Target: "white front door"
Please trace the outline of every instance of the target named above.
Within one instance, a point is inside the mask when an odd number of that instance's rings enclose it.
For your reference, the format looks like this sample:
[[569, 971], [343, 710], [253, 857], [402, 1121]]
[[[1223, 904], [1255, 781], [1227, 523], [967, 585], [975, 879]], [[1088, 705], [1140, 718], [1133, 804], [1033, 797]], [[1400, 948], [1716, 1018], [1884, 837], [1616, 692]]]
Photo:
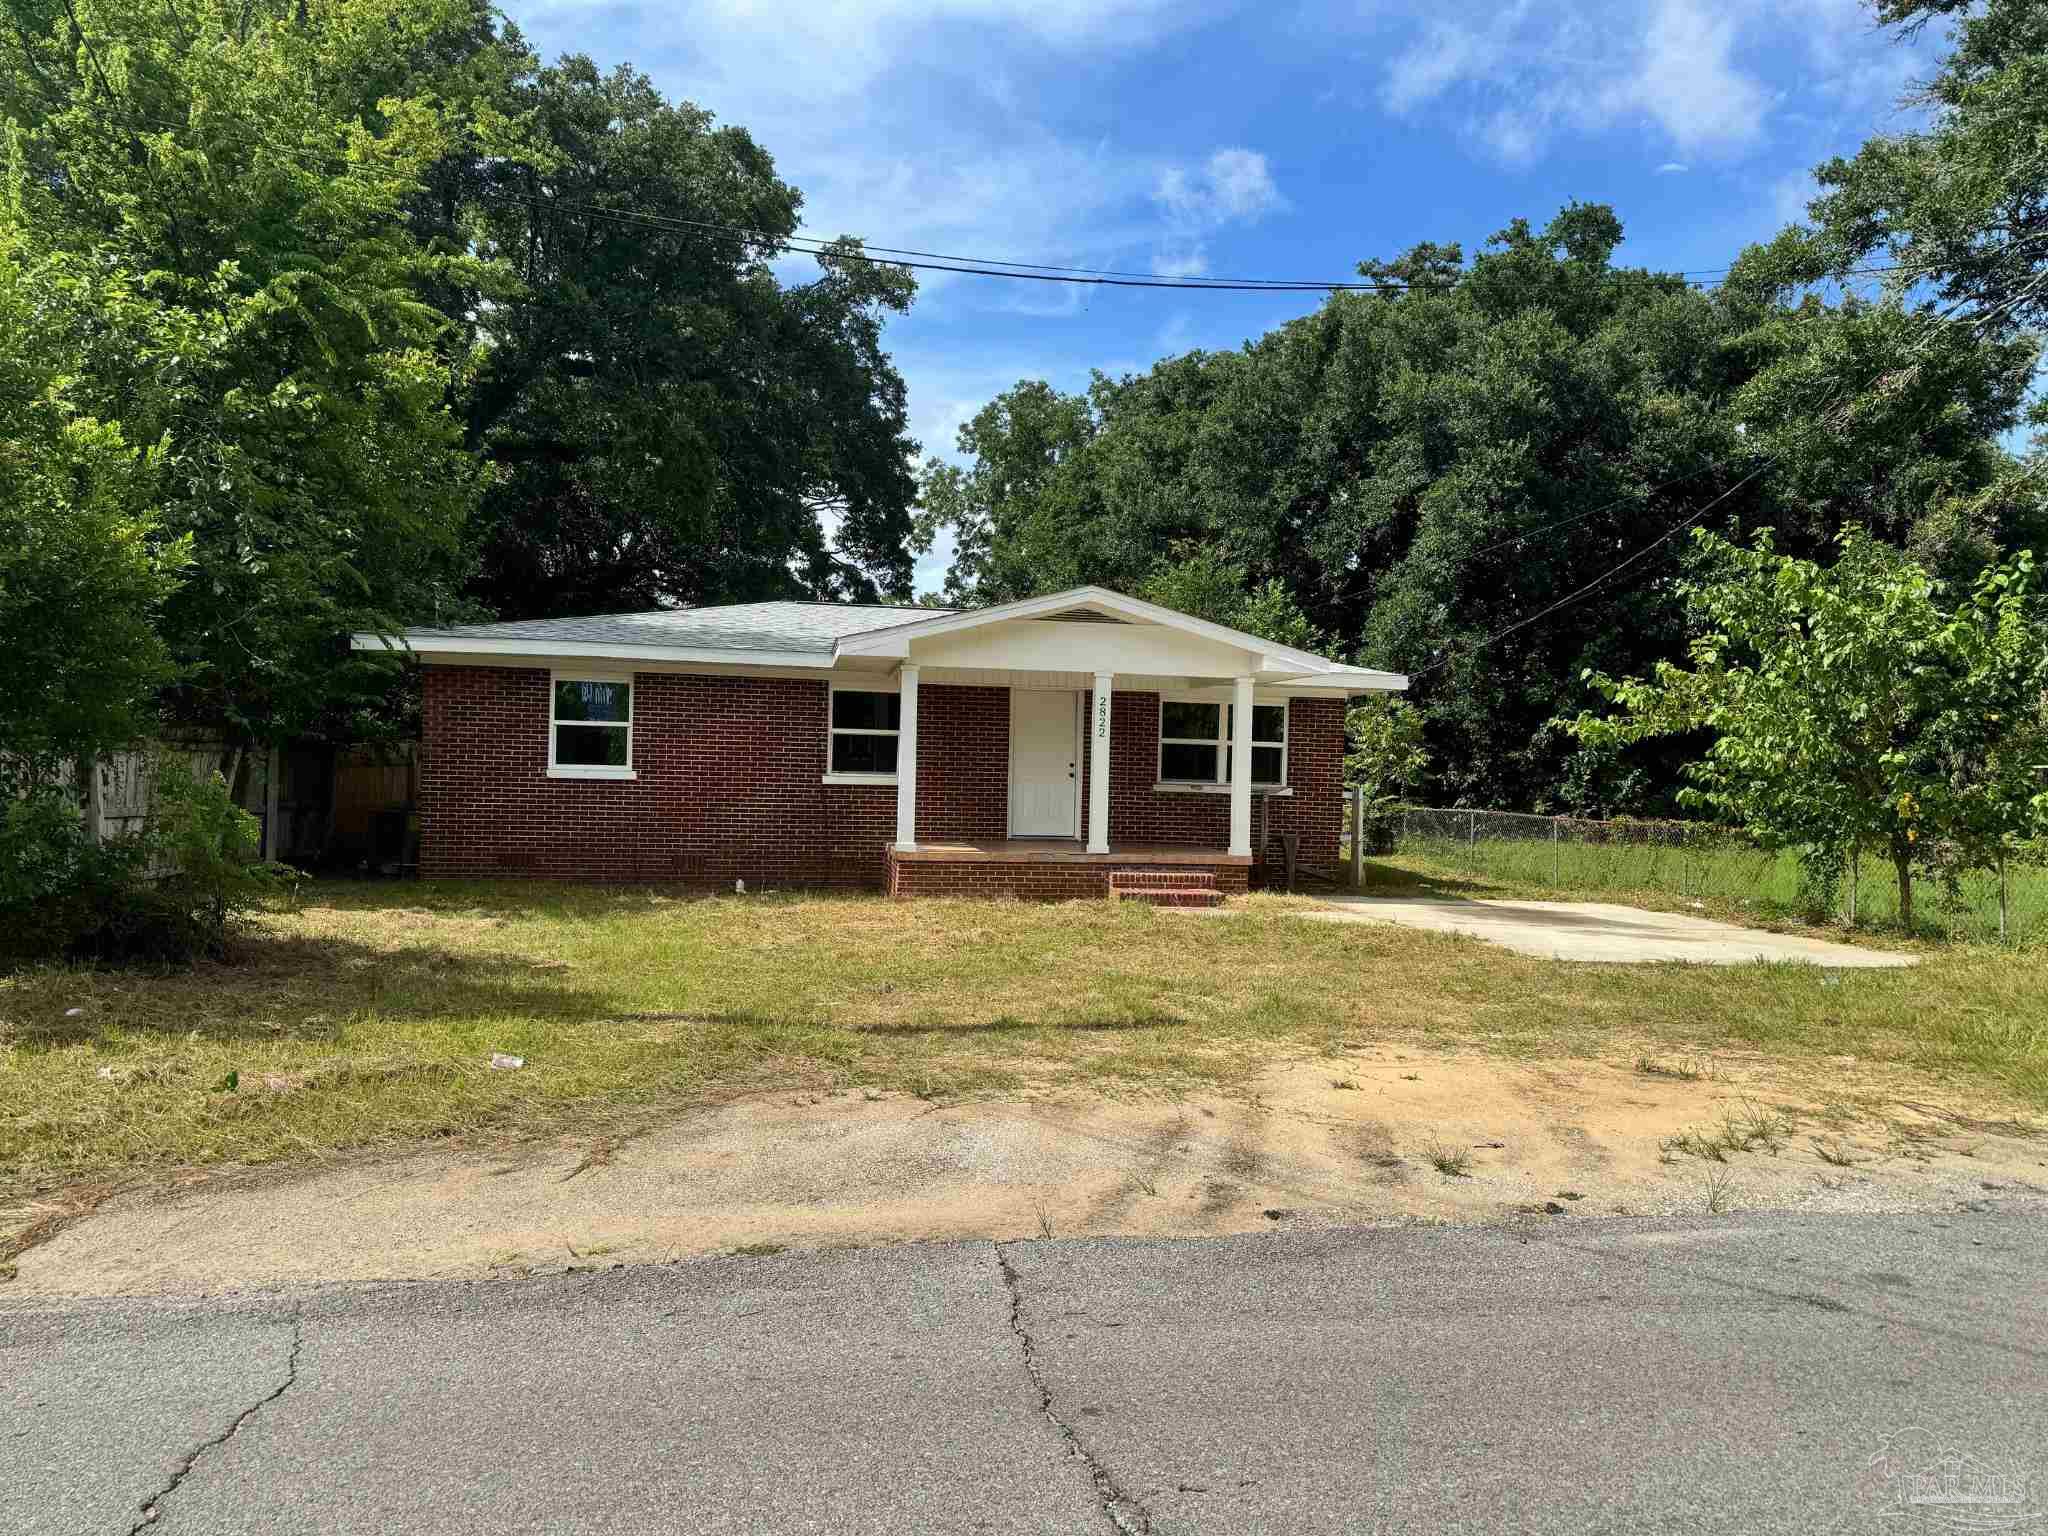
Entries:
[[1016, 837], [1078, 837], [1079, 745], [1078, 695], [1071, 691], [1011, 690], [1010, 788], [1009, 833]]

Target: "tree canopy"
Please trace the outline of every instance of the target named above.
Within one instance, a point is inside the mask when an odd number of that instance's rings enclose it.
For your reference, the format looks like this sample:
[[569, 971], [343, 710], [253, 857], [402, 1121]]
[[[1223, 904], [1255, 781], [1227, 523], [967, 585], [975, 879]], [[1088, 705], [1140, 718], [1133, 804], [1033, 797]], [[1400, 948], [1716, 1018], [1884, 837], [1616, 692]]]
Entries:
[[[987, 405], [959, 434], [964, 465], [927, 464], [922, 535], [950, 526], [959, 545], [948, 588], [957, 601], [990, 601], [1091, 581], [1133, 590], [1211, 592], [1217, 570], [1239, 571], [1245, 596], [1278, 586], [1305, 627], [1363, 663], [1416, 674], [1438, 797], [1469, 803], [1638, 811], [1671, 806], [1686, 744], [1662, 742], [1618, 756], [1572, 742], [1549, 724], [1582, 702], [1582, 671], [1636, 672], [1683, 649], [1682, 528], [1696, 519], [1734, 536], [1771, 525], [1788, 553], [1820, 553], [1847, 519], [1966, 573], [2006, 545], [2039, 504], [2000, 490], [2010, 462], [1994, 438], [2017, 417], [2035, 355], [2028, 341], [1965, 330], [1924, 332], [1902, 301], [1823, 300], [1754, 263], [1717, 292], [1613, 261], [1623, 230], [1610, 209], [1573, 204], [1541, 229], [1516, 219], [1469, 262], [1458, 246], [1426, 243], [1395, 259], [1360, 264], [1380, 292], [1335, 294], [1318, 310], [1230, 353], [1192, 353], [1070, 396], [1028, 380]], [[1632, 559], [1621, 580], [1581, 593], [1590, 580]], [[1887, 388], [1844, 392], [1842, 382], [1883, 375]], [[1908, 346], [1917, 362], [1909, 377], [1889, 365]]]
[[88, 340], [101, 314], [125, 309], [134, 299], [118, 280], [100, 280], [63, 262], [25, 256], [18, 233], [0, 223], [0, 331], [12, 340], [0, 358], [0, 488], [0, 655], [7, 657], [7, 683], [0, 694], [0, 799], [73, 781], [78, 763], [100, 745], [145, 734], [154, 691], [173, 676], [170, 656], [154, 627], [187, 555], [188, 540], [163, 540], [151, 506], [163, 455], [127, 441], [118, 425], [89, 416], [72, 396]]
[[546, 69], [482, 0], [112, 0], [85, 8], [50, 0], [0, 0], [0, 221], [23, 271], [67, 271], [99, 293], [61, 407], [120, 445], [148, 447], [153, 511], [140, 544], [189, 551], [189, 567], [153, 608], [171, 715], [249, 740], [389, 726], [389, 672], [349, 655], [348, 632], [467, 617], [511, 617], [777, 595], [866, 597], [908, 591], [911, 476], [902, 382], [880, 346], [883, 317], [911, 301], [910, 277], [841, 241], [818, 258], [815, 279], [791, 282], [778, 265], [802, 203], [745, 131], [660, 96], [642, 75], [572, 56]]
[[422, 285], [477, 266], [468, 254], [429, 248], [408, 229], [404, 205], [454, 136], [446, 110], [427, 94], [387, 95], [389, 56], [423, 48], [453, 21], [449, 9], [420, 0], [346, 0], [312, 10], [120, 0], [83, 11], [10, 0], [3, 88], [21, 191], [12, 217], [26, 249], [126, 281], [127, 302], [110, 307], [73, 389], [80, 409], [119, 426], [130, 441], [163, 445], [156, 490], [165, 535], [190, 542], [191, 566], [164, 606], [160, 631], [179, 669], [169, 700], [175, 714], [247, 737], [273, 739], [311, 728], [355, 696], [364, 679], [347, 666], [346, 631], [427, 614], [459, 583], [461, 536], [481, 479], [444, 404], [461, 379], [460, 361], [442, 344], [446, 321], [421, 298]]
[[908, 594], [911, 479], [904, 385], [881, 347], [882, 318], [909, 305], [914, 287], [907, 272], [866, 259], [851, 241], [830, 248], [814, 281], [785, 285], [770, 265], [797, 227], [801, 198], [747, 133], [688, 103], [672, 104], [630, 67], [606, 72], [577, 55], [544, 70], [518, 57], [502, 103], [529, 141], [516, 159], [477, 155], [437, 170], [447, 224], [466, 227], [481, 255], [517, 281], [489, 304], [470, 294], [449, 309], [464, 314], [479, 365], [462, 407], [466, 439], [494, 469], [477, 518], [475, 596], [501, 616], [560, 614], [783, 596], [866, 598]]
[[1846, 276], [1881, 256], [1893, 267], [1886, 279], [1897, 289], [1931, 290], [1938, 309], [2005, 332], [2041, 331], [2048, 320], [2048, 156], [2048, 10], [2034, 0], [1876, 0], [1877, 20], [1911, 34], [1937, 23], [1948, 28], [1952, 46], [1934, 75], [1909, 99], [1925, 116], [1907, 129], [1872, 136], [1854, 156], [1833, 159], [1815, 171], [1821, 193], [1811, 206], [1813, 228], [1795, 230], [1788, 244], [1816, 271]]

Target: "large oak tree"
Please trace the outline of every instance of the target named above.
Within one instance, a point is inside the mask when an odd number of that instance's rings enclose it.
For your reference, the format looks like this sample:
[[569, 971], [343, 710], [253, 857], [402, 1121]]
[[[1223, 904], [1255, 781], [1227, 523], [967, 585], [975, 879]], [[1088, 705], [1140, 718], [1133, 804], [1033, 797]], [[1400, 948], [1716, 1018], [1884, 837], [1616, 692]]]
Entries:
[[[957, 601], [988, 601], [1092, 580], [1130, 589], [1200, 590], [1175, 570], [1191, 558], [1240, 572], [1246, 600], [1279, 582], [1307, 624], [1367, 663], [1415, 673], [1434, 763], [1430, 793], [1448, 802], [1609, 810], [1669, 809], [1688, 744], [1654, 743], [1619, 757], [1571, 742], [1549, 723], [1581, 706], [1581, 672], [1636, 673], [1683, 648], [1682, 528], [1695, 517], [1732, 536], [1772, 525], [1787, 553], [1820, 553], [1846, 520], [1967, 571], [1988, 556], [1970, 510], [2003, 481], [2010, 461], [1994, 440], [2019, 412], [2034, 354], [2025, 340], [1925, 325], [1902, 301], [1822, 300], [1759, 252], [1716, 292], [1614, 262], [1622, 227], [1609, 209], [1574, 204], [1541, 229], [1514, 220], [1469, 261], [1457, 247], [1430, 244], [1361, 269], [1382, 291], [1342, 294], [1233, 353], [1191, 353], [1071, 397], [1029, 380], [988, 405], [960, 433], [964, 464], [927, 466], [924, 535], [950, 525], [961, 551], [950, 580]], [[1620, 567], [1620, 578], [1582, 593], [1590, 580]]]
[[719, 125], [696, 105], [668, 103], [643, 75], [570, 56], [551, 69], [521, 68], [503, 102], [529, 140], [519, 158], [485, 156], [442, 170], [444, 219], [470, 232], [480, 253], [517, 279], [510, 295], [461, 301], [479, 365], [461, 408], [468, 442], [493, 468], [475, 531], [480, 564], [472, 592], [503, 617], [791, 596], [868, 598], [908, 592], [912, 480], [903, 383], [880, 345], [883, 318], [911, 302], [909, 274], [866, 258], [852, 242], [829, 247], [805, 282], [780, 281], [774, 264], [797, 227], [801, 198], [743, 128]]

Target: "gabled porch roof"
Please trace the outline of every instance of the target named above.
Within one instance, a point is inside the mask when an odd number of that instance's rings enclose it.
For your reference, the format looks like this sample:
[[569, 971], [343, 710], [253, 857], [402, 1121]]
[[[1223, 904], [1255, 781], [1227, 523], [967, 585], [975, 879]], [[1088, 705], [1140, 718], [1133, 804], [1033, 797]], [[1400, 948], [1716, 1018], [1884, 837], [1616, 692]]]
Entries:
[[834, 659], [884, 658], [927, 665], [1008, 665], [1022, 669], [1162, 675], [1234, 677], [1250, 675], [1262, 683], [1292, 683], [1362, 692], [1404, 690], [1408, 679], [1402, 674], [1354, 667], [1097, 586], [1086, 586], [985, 608], [941, 613], [840, 639]]

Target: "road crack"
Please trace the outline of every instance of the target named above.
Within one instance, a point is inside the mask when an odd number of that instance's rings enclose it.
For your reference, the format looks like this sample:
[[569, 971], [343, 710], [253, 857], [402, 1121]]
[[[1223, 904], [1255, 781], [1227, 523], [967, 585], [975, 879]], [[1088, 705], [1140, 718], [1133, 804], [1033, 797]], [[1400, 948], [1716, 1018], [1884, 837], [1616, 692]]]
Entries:
[[181, 1460], [164, 1486], [142, 1503], [140, 1517], [131, 1528], [127, 1536], [137, 1536], [160, 1518], [163, 1502], [175, 1492], [206, 1453], [229, 1442], [257, 1414], [280, 1398], [295, 1385], [304, 1335], [303, 1314], [295, 1312], [292, 1321], [292, 1340], [283, 1378], [275, 1388], [245, 1409], [219, 1434], [194, 1446]]
[[1149, 1536], [1154, 1528], [1144, 1507], [1118, 1486], [1106, 1467], [1086, 1448], [1073, 1428], [1057, 1413], [1051, 1390], [1039, 1366], [1036, 1343], [1024, 1321], [1020, 1284], [1002, 1243], [994, 1243], [994, 1250], [1010, 1300], [1010, 1326], [1020, 1342], [1026, 1371], [1039, 1398], [1042, 1413], [1066, 1447], [1069, 1456], [1080, 1463], [1089, 1476], [1105, 1518], [1124, 1536]]

